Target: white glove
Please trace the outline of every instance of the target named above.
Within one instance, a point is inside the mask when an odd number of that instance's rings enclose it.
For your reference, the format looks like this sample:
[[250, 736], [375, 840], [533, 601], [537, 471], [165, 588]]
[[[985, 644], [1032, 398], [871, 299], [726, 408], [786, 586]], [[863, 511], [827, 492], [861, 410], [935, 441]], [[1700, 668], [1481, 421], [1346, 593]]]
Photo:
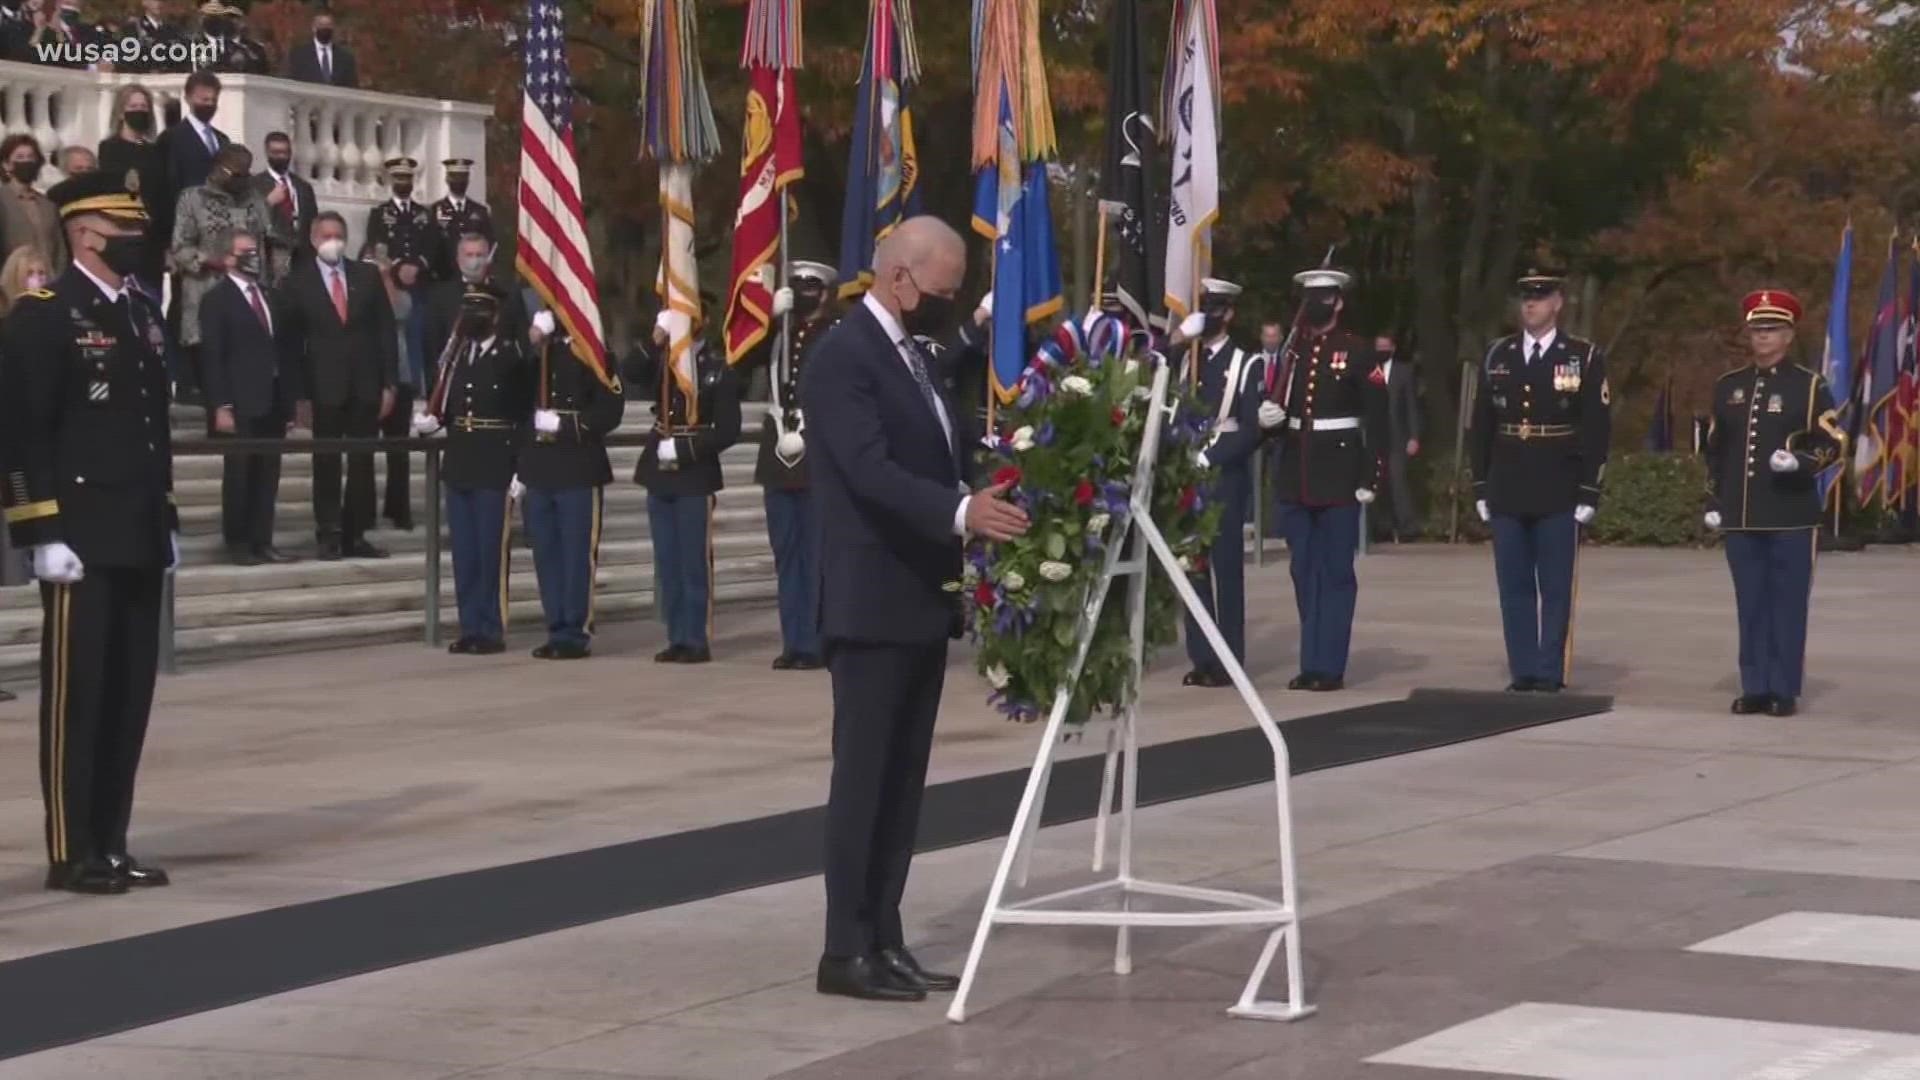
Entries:
[[55, 542], [36, 546], [33, 553], [33, 571], [36, 578], [44, 582], [59, 585], [69, 585], [80, 581], [84, 575], [84, 566], [74, 551], [64, 543]]
[[1713, 530], [1717, 530], [1721, 527], [1722, 519], [1720, 513], [1716, 511], [1709, 511], [1705, 513], [1703, 520], [1706, 527]]
[[1590, 505], [1577, 505], [1573, 515], [1577, 523], [1581, 525], [1589, 525], [1594, 520], [1596, 513], [1596, 508]]
[[1269, 400], [1262, 403], [1259, 408], [1258, 415], [1259, 426], [1263, 429], [1272, 429], [1281, 426], [1285, 421], [1286, 417], [1284, 409], [1277, 403]]
[[662, 464], [675, 462], [677, 458], [676, 440], [672, 438], [664, 438], [659, 441], [658, 459]]
[[805, 442], [804, 437], [799, 431], [786, 431], [779, 436], [776, 442], [776, 449], [779, 454], [787, 458], [793, 458], [799, 456], [805, 449]]
[[561, 425], [561, 419], [558, 413], [551, 410], [539, 409], [534, 414], [534, 426], [537, 432], [552, 434], [559, 432]]
[[1478, 515], [1483, 522], [1490, 522], [1490, 511], [1489, 506], [1486, 500], [1477, 500], [1475, 504], [1475, 508]]
[[1212, 468], [1209, 458], [1204, 450], [1197, 454], [1195, 460], [1198, 467], [1203, 470]]
[[523, 498], [527, 488], [516, 474], [511, 479], [507, 491], [509, 501], [517, 502]]
[[773, 318], [779, 318], [787, 314], [792, 309], [794, 302], [794, 290], [790, 287], [781, 287], [773, 292], [771, 314]]
[[990, 290], [982, 299], [975, 311], [975, 320], [977, 324], [983, 324], [991, 318], [994, 305], [994, 295]]
[[1364, 488], [1356, 489], [1355, 496], [1357, 502], [1363, 505], [1369, 504], [1374, 501], [1375, 497], [1374, 491]]
[[415, 414], [412, 420], [412, 431], [417, 436], [430, 436], [440, 430], [441, 424], [439, 420], [430, 413], [421, 412]]
[[170, 534], [170, 562], [166, 570], [170, 572], [178, 569], [181, 564], [181, 556], [179, 544], [179, 535], [176, 531]]
[[671, 335], [670, 320], [672, 316], [671, 309], [663, 308], [657, 315], [654, 321], [654, 329], [664, 334]]
[[1177, 336], [1183, 341], [1190, 341], [1196, 339], [1203, 333], [1205, 326], [1205, 314], [1200, 312], [1192, 312], [1182, 320], [1177, 329]]
[[1774, 473], [1789, 473], [1797, 471], [1800, 467], [1798, 459], [1792, 452], [1784, 449], [1774, 451], [1769, 460], [1769, 466]]
[[1081, 322], [1081, 328], [1083, 336], [1090, 335], [1094, 326], [1104, 314], [1100, 308], [1096, 307], [1088, 310]]
[[554, 332], [556, 326], [554, 316], [550, 310], [543, 310], [532, 316], [529, 338], [536, 344]]

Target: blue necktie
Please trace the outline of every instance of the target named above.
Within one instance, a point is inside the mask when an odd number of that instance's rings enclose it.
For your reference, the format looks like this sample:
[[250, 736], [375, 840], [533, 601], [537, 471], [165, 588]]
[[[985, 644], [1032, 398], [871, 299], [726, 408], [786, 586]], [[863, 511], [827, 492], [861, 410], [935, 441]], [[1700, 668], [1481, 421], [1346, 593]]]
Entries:
[[908, 356], [910, 371], [924, 399], [945, 433], [950, 457], [952, 453], [952, 433], [944, 408], [927, 372], [924, 357], [917, 343], [909, 336], [903, 339], [903, 344]]

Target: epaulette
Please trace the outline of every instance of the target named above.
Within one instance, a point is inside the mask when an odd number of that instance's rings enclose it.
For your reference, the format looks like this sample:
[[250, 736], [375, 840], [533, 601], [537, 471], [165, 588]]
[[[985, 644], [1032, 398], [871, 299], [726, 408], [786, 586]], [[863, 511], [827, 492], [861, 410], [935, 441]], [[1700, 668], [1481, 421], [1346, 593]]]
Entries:
[[1495, 340], [1488, 349], [1483, 359], [1483, 367], [1491, 366], [1495, 354], [1509, 343], [1517, 340], [1518, 335], [1509, 335]]
[[1586, 350], [1582, 360], [1590, 359], [1597, 351], [1597, 346], [1593, 341], [1568, 334], [1566, 340], [1569, 348], [1584, 346]]
[[1753, 366], [1748, 363], [1724, 372], [1716, 378], [1716, 383], [1744, 372]]
[[55, 293], [51, 290], [44, 288], [39, 288], [26, 291], [19, 297], [23, 299], [29, 298], [37, 300], [47, 300], [55, 298]]
[[1824, 378], [1821, 372], [1817, 371], [1797, 362], [1792, 366], [1805, 373], [1817, 381]]

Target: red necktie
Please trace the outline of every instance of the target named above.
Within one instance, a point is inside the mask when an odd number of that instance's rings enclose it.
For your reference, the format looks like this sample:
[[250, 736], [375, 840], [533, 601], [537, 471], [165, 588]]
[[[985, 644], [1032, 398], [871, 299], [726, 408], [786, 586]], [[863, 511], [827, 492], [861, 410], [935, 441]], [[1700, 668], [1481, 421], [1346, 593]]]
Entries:
[[278, 184], [286, 196], [278, 208], [279, 215], [289, 223], [295, 222], [294, 192], [287, 177], [281, 177]]
[[256, 315], [270, 336], [272, 331], [271, 321], [256, 285], [248, 285], [248, 292], [249, 301]]
[[344, 269], [337, 269], [330, 274], [330, 291], [334, 306], [337, 314], [343, 324], [348, 321], [348, 302], [344, 282]]

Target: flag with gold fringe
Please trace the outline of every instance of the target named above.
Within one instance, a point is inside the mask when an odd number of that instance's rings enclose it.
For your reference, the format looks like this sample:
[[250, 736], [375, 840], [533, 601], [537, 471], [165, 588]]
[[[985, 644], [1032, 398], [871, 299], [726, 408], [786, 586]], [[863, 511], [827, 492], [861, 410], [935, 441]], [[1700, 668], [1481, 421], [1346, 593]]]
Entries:
[[1218, 141], [1219, 135], [1218, 24], [1214, 0], [1177, 0], [1162, 98], [1162, 133], [1172, 144], [1172, 169], [1164, 289], [1164, 300], [1173, 326], [1197, 307], [1201, 278], [1211, 272], [1211, 230], [1219, 211]]
[[772, 327], [772, 292], [776, 286], [776, 253], [780, 246], [785, 187], [803, 177], [801, 126], [794, 71], [801, 65], [801, 0], [750, 0], [741, 64], [749, 78], [742, 138], [740, 194], [734, 229], [731, 281], [725, 324], [728, 363], [738, 363], [766, 338]]
[[660, 164], [660, 199], [663, 219], [661, 263], [656, 283], [669, 340], [666, 368], [688, 397], [687, 421], [697, 423], [697, 405], [694, 336], [703, 319], [694, 244], [693, 173], [697, 164], [713, 159], [719, 152], [719, 141], [699, 57], [695, 0], [641, 0], [642, 52], [646, 75], [643, 120], [643, 150]]
[[840, 246], [841, 298], [853, 298], [865, 292], [872, 280], [873, 255], [878, 243], [898, 222], [919, 212], [918, 160], [910, 98], [921, 73], [913, 29], [911, 0], [870, 0], [869, 25], [855, 109]]

